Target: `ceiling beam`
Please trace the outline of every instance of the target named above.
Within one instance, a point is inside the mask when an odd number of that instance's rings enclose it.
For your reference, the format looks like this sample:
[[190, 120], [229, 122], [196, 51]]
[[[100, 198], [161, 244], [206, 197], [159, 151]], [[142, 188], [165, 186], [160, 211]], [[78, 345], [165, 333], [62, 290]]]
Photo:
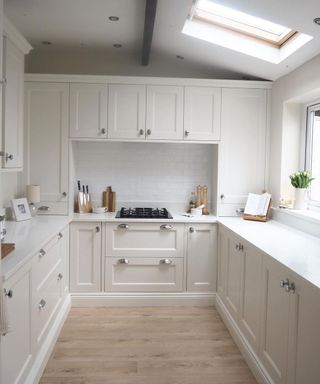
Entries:
[[142, 50], [142, 54], [141, 63], [143, 66], [147, 66], [149, 63], [151, 47], [153, 35], [154, 25], [155, 21], [157, 4], [157, 0], [146, 0], [145, 17], [144, 30]]

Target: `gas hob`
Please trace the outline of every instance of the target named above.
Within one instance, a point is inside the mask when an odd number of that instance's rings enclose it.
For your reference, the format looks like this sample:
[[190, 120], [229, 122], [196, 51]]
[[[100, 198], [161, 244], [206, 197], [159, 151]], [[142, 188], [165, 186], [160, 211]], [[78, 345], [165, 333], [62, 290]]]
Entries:
[[115, 217], [117, 218], [134, 219], [171, 219], [173, 218], [166, 208], [126, 208], [122, 207], [117, 213]]

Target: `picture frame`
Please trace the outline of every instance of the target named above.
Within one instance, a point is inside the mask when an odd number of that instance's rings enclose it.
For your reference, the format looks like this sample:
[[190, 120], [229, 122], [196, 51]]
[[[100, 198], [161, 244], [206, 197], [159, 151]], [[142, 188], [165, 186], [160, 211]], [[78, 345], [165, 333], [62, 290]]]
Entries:
[[14, 214], [15, 219], [17, 222], [31, 219], [31, 215], [28, 203], [26, 198], [20, 198], [18, 199], [13, 199], [11, 200], [12, 210]]

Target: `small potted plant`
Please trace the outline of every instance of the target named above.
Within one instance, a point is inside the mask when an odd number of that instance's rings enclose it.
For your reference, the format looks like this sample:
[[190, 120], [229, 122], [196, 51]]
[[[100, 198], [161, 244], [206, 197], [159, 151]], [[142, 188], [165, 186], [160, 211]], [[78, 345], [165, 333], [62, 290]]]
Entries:
[[294, 173], [289, 176], [291, 181], [292, 186], [295, 188], [295, 194], [294, 209], [299, 209], [297, 210], [306, 209], [307, 206], [306, 201], [306, 193], [307, 189], [311, 184], [311, 182], [315, 179], [313, 178], [312, 178], [310, 173], [306, 171], [299, 171], [301, 172]]

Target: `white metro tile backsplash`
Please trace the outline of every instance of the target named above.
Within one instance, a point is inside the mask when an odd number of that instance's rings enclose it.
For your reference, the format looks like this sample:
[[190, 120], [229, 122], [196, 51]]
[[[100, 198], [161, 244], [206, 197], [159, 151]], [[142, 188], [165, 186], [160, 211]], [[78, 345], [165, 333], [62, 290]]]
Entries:
[[101, 204], [103, 190], [110, 185], [117, 194], [117, 206], [133, 206], [137, 205], [144, 206], [165, 206], [172, 209], [185, 209], [191, 196], [197, 185], [205, 185], [209, 186], [208, 197], [210, 202], [212, 190], [216, 182], [213, 178], [214, 145], [189, 144], [148, 143], [91, 142], [74, 142], [75, 178], [80, 180], [84, 184], [88, 184], [92, 194], [92, 201]]

